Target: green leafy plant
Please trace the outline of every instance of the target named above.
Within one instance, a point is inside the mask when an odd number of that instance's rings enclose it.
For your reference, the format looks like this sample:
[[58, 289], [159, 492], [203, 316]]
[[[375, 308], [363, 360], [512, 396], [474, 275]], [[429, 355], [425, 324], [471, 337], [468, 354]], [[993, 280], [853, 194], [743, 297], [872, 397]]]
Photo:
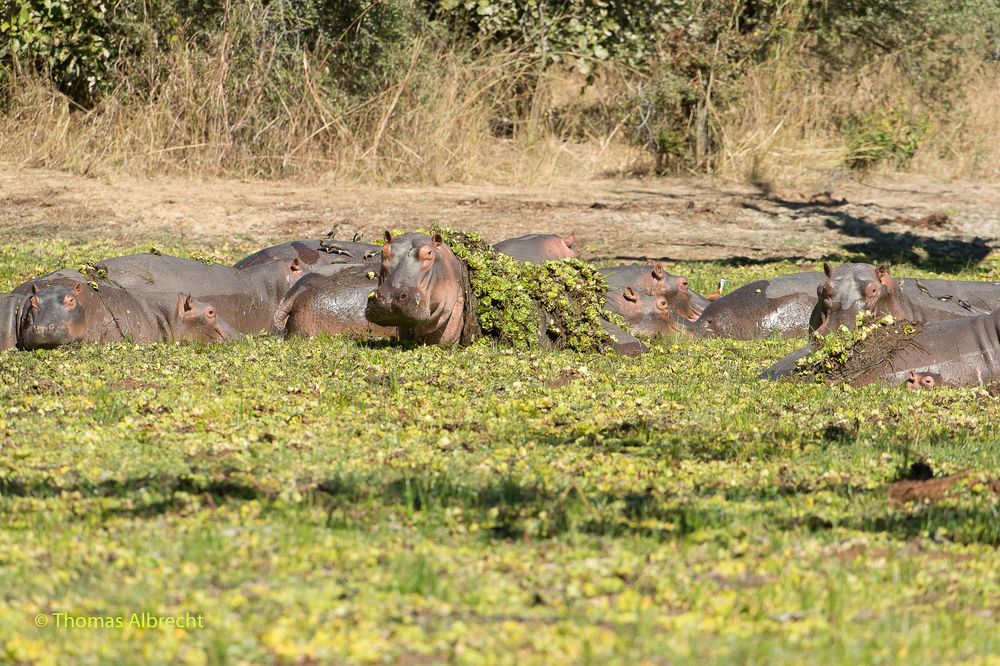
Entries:
[[848, 146], [847, 165], [856, 169], [866, 169], [882, 163], [887, 163], [897, 166], [904, 166], [913, 158], [929, 128], [929, 122], [926, 116], [915, 114], [902, 107], [891, 106], [879, 108], [854, 119], [845, 127], [845, 136]]
[[435, 226], [430, 233], [440, 233], [457, 257], [468, 265], [480, 326], [485, 334], [522, 349], [538, 348], [540, 331], [545, 331], [557, 346], [583, 352], [604, 349], [612, 339], [601, 327], [601, 319], [624, 323], [604, 309], [607, 287], [606, 279], [597, 269], [587, 263], [572, 259], [547, 261], [540, 264], [522, 263], [497, 252], [476, 233]]

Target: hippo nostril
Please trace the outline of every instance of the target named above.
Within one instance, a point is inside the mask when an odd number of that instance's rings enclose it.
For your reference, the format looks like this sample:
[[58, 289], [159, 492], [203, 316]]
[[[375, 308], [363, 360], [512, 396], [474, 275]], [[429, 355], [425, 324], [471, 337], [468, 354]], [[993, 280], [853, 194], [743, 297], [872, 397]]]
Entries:
[[402, 301], [406, 300], [408, 297], [406, 293], [405, 292], [401, 292], [399, 296], [399, 300]]

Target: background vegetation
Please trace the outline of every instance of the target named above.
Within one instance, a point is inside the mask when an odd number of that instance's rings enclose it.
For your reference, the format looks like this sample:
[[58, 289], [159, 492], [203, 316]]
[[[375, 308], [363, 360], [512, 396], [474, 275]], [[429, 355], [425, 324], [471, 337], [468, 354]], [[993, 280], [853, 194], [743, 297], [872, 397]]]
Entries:
[[247, 176], [310, 174], [379, 181], [538, 180], [564, 173], [641, 172], [713, 172], [757, 181], [794, 175], [811, 168], [908, 168], [973, 177], [995, 175], [999, 148], [982, 137], [996, 135], [1000, 9], [996, 0], [878, 0], [874, 2], [797, 0], [348, 0], [334, 3], [317, 0], [117, 0], [3, 0], [0, 9], [0, 157], [79, 170], [176, 171]]

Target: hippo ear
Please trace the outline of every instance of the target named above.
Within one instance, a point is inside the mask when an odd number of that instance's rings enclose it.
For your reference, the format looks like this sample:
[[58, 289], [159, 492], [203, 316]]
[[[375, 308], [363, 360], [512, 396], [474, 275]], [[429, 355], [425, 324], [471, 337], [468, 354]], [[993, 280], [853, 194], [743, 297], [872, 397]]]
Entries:
[[656, 280], [660, 280], [664, 279], [665, 272], [661, 264], [656, 263], [658, 264], [654, 264], [652, 271], [652, 277]]
[[916, 373], [912, 370], [911, 370], [907, 372], [907, 376], [906, 377], [907, 381], [916, 381], [917, 377]]
[[81, 283], [77, 283], [74, 287], [73, 292], [77, 296], [81, 294], [83, 290], [83, 286]]
[[879, 281], [884, 281], [889, 275], [889, 270], [886, 264], [881, 264], [876, 267], [875, 272], [876, 276]]
[[833, 269], [832, 265], [828, 262], [824, 262], [823, 268], [825, 275], [829, 278], [833, 277]]
[[299, 259], [295, 258], [291, 263], [289, 267], [292, 273], [301, 273], [302, 271], [301, 263]]
[[384, 234], [384, 239], [386, 244], [390, 244], [392, 241], [392, 235], [390, 231], [385, 229]]
[[565, 244], [568, 248], [572, 249], [574, 244], [576, 241], [575, 233], [571, 233], [562, 239]]
[[634, 290], [632, 287], [626, 287], [623, 293], [623, 296], [627, 301], [635, 303], [639, 300], [638, 294]]
[[178, 300], [178, 315], [183, 316], [191, 312], [194, 308], [193, 296], [190, 294], [185, 295], [180, 293]]
[[433, 244], [434, 242], [435, 247], [439, 247], [443, 242], [443, 238], [440, 233], [434, 235], [432, 238]]

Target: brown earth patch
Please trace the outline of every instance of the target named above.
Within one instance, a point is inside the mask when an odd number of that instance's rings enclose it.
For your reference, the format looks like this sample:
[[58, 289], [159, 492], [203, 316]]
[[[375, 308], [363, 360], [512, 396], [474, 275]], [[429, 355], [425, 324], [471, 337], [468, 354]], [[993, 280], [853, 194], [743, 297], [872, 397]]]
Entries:
[[[892, 483], [889, 488], [889, 502], [899, 504], [917, 502], [929, 504], [936, 504], [945, 498], [950, 490], [962, 480], [970, 476], [968, 471], [956, 474], [924, 480], [903, 480]], [[1000, 496], [1000, 478], [979, 480], [985, 486], [995, 495]]]

